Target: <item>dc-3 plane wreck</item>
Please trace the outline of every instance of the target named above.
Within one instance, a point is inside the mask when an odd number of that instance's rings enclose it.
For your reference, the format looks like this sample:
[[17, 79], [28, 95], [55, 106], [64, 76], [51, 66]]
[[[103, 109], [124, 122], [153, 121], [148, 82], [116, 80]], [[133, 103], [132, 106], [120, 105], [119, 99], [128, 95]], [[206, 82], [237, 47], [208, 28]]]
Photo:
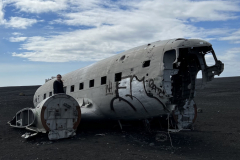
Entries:
[[[117, 121], [126, 120], [146, 120], [163, 116], [167, 116], [171, 121], [172, 128], [178, 131], [191, 128], [197, 117], [197, 107], [194, 101], [197, 72], [202, 71], [202, 86], [213, 79], [215, 75], [220, 75], [224, 69], [224, 65], [216, 56], [211, 44], [206, 41], [198, 39], [186, 39], [180, 38], [174, 39], [158, 41], [134, 48], [100, 61], [91, 65], [63, 75], [62, 79], [64, 84], [64, 89], [66, 94], [53, 94], [53, 84], [56, 79], [54, 78], [48, 81], [37, 89], [33, 98], [34, 108], [25, 108], [16, 113], [12, 120], [8, 122], [12, 127], [25, 128], [35, 132], [35, 134], [26, 134], [22, 137], [27, 138], [40, 132], [47, 133], [50, 140], [66, 138], [76, 135], [76, 130], [81, 120], [99, 120], [104, 119]], [[215, 63], [209, 67], [206, 62], [206, 55], [211, 55]]]

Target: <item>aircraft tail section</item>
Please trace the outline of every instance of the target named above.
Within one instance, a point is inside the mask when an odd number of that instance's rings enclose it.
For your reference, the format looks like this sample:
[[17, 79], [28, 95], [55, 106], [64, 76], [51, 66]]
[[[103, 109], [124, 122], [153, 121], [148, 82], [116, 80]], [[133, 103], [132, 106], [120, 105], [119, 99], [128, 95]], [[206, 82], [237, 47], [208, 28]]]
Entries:
[[[8, 122], [12, 127], [21, 128], [25, 128], [29, 130], [33, 131], [37, 133], [40, 132], [44, 133], [49, 132], [48, 136], [50, 140], [54, 140], [63, 138], [67, 138], [75, 135], [75, 132], [80, 122], [81, 116], [81, 111], [77, 101], [72, 97], [68, 95], [64, 94], [57, 94], [46, 99], [39, 103], [36, 108], [25, 108], [16, 113], [12, 120]], [[25, 134], [21, 137], [28, 138], [37, 134]]]

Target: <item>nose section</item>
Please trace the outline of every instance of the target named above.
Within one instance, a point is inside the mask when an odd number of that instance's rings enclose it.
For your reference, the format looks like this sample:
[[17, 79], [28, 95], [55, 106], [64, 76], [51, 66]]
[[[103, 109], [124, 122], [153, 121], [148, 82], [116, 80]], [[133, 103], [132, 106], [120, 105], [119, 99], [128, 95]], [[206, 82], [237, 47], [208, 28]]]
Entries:
[[[202, 82], [203, 87], [207, 82], [212, 80], [215, 75], [219, 75], [223, 72], [224, 68], [224, 64], [219, 60], [217, 58], [211, 46], [202, 46], [204, 47], [199, 47], [179, 48], [178, 56], [176, 61], [174, 62], [175, 54], [171, 54], [167, 51], [164, 55], [164, 69], [163, 82], [164, 90], [169, 96], [168, 97], [170, 101], [170, 105], [166, 105], [170, 113], [172, 111], [174, 119], [176, 120], [177, 125], [179, 129], [190, 128], [194, 122], [197, 116], [197, 109], [196, 105], [194, 101], [196, 85], [196, 78], [197, 74], [200, 70], [202, 71], [203, 83]], [[208, 66], [206, 63], [205, 55], [209, 54], [212, 53], [213, 60], [211, 66]]]
[[205, 64], [204, 67], [202, 64], [201, 67], [202, 72], [203, 76], [202, 74], [203, 78], [203, 82], [206, 83], [210, 81], [214, 78], [215, 75], [219, 75], [218, 76], [223, 72], [224, 68], [224, 63], [223, 63], [219, 60], [217, 58], [215, 53], [213, 49], [212, 48], [209, 52], [205, 52], [207, 53], [205, 54], [212, 53], [213, 56], [215, 61], [215, 64], [211, 66], [207, 66], [206, 62], [206, 58], [204, 56], [204, 60]]

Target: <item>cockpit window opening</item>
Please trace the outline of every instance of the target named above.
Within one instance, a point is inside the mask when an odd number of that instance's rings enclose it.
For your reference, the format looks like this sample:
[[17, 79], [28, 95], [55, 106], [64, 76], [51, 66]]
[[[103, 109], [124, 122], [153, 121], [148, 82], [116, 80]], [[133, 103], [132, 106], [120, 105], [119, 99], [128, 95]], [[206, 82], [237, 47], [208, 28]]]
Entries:
[[208, 67], [215, 65], [215, 62], [212, 51], [210, 51], [206, 52], [206, 54], [204, 56], [206, 64]]

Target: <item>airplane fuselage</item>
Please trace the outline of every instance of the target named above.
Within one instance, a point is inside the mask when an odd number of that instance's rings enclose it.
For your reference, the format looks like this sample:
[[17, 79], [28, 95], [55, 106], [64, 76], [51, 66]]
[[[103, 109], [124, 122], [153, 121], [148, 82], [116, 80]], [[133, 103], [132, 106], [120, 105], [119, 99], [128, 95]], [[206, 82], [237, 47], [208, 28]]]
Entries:
[[[82, 119], [109, 119], [118, 120], [145, 119], [159, 116], [170, 113], [178, 122], [178, 128], [186, 128], [196, 120], [196, 105], [194, 101], [196, 76], [199, 70], [202, 70], [204, 84], [208, 81], [212, 80], [213, 76], [222, 72], [223, 68], [223, 64], [217, 60], [211, 44], [205, 41], [196, 39], [171, 39], [169, 40], [159, 41], [131, 49], [88, 66], [63, 75], [64, 88], [67, 94], [75, 98], [81, 107]], [[33, 100], [35, 108], [42, 100], [53, 95], [53, 82], [57, 79], [51, 79], [36, 90]], [[207, 66], [204, 56], [210, 52], [212, 53], [215, 59], [215, 65], [211, 66]]]

